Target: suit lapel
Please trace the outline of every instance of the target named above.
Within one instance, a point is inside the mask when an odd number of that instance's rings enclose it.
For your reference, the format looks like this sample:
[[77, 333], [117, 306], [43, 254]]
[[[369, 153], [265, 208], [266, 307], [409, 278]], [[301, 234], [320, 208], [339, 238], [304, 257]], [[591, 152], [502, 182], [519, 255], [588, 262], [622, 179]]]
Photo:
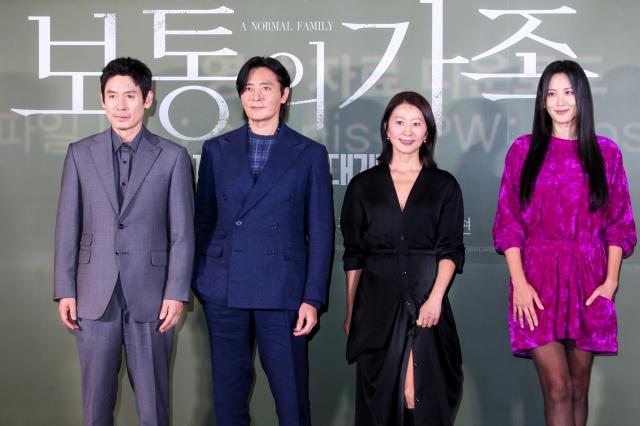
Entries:
[[121, 210], [121, 214], [125, 212], [131, 201], [139, 189], [148, 173], [161, 151], [161, 148], [157, 146], [157, 142], [154, 135], [143, 128], [143, 133], [132, 165], [132, 169], [128, 187], [125, 194]]
[[304, 145], [301, 140], [295, 137], [293, 133], [286, 125], [282, 125], [282, 127], [276, 138], [271, 149], [267, 162], [264, 167], [251, 191], [246, 198], [240, 214], [244, 214], [259, 202], [274, 185], [283, 174], [287, 171], [302, 152]]
[[228, 176], [231, 176], [244, 198], [253, 185], [253, 178], [249, 169], [248, 154], [248, 136], [247, 127], [243, 126], [222, 139], [220, 145], [223, 163], [226, 167], [228, 172]]
[[89, 148], [90, 154], [95, 166], [100, 181], [113, 209], [116, 214], [119, 212], [118, 200], [115, 188], [115, 180], [113, 160], [113, 148], [111, 138], [111, 128], [95, 136], [95, 142]]

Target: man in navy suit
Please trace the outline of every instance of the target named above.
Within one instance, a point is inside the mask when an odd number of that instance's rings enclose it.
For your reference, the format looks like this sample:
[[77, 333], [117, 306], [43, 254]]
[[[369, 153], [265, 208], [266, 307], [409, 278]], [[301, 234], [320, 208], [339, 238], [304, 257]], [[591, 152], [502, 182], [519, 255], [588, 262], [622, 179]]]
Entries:
[[253, 57], [244, 64], [239, 73], [236, 86], [245, 115], [246, 125], [208, 141], [203, 145], [196, 199], [196, 256], [193, 287], [204, 308], [210, 335], [216, 420], [219, 426], [249, 425], [248, 401], [253, 380], [253, 347], [256, 340], [261, 363], [267, 375], [281, 425], [301, 426], [310, 424], [308, 388], [307, 336], [318, 322], [318, 309], [325, 304], [333, 244], [333, 217], [332, 192], [327, 151], [325, 147], [287, 127], [284, 123], [290, 96], [290, 76], [280, 62], [270, 57]]

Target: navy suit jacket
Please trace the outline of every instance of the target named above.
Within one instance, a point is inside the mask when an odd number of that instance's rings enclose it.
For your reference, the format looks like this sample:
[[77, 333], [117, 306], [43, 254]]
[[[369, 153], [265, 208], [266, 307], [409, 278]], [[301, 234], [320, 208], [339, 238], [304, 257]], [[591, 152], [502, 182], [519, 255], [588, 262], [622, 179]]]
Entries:
[[202, 302], [214, 302], [237, 308], [297, 310], [303, 301], [317, 306], [325, 305], [334, 238], [332, 190], [327, 151], [325, 147], [283, 125], [277, 135], [264, 168], [254, 184], [248, 161], [248, 132], [247, 125], [203, 143], [196, 199], [196, 255], [193, 285], [194, 292]]

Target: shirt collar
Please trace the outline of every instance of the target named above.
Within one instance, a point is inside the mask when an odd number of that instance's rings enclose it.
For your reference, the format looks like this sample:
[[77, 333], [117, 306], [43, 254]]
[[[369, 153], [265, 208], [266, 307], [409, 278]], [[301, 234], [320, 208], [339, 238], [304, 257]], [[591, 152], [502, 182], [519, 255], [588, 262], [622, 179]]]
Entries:
[[113, 150], [115, 153], [119, 149], [122, 144], [125, 144], [131, 148], [135, 152], [136, 152], [143, 134], [144, 128], [141, 129], [132, 140], [130, 143], [124, 142], [119, 136], [112, 128], [111, 131], [111, 137]]

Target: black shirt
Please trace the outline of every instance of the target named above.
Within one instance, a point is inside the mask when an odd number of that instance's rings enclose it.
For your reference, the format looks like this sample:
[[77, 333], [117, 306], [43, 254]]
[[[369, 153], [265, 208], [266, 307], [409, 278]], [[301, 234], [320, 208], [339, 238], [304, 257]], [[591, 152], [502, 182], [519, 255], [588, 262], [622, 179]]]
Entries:
[[113, 149], [113, 161], [115, 184], [117, 194], [120, 208], [122, 205], [124, 197], [129, 180], [133, 162], [142, 136], [143, 130], [141, 129], [139, 133], [134, 137], [130, 143], [124, 142], [112, 128], [111, 133], [111, 137]]

